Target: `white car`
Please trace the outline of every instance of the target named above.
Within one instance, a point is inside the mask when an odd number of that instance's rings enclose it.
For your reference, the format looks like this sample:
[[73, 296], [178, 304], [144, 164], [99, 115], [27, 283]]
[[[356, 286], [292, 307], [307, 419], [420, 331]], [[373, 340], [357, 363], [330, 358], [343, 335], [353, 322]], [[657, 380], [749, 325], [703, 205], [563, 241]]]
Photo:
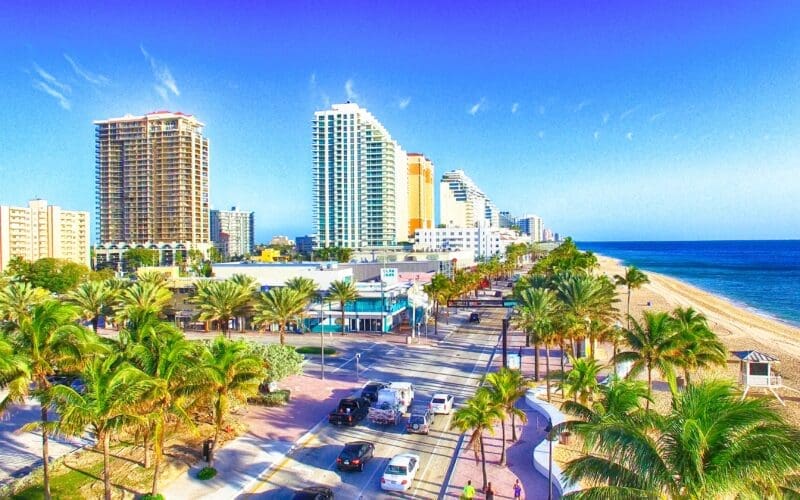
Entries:
[[429, 407], [432, 413], [437, 414], [448, 414], [452, 413], [454, 401], [454, 396], [449, 394], [445, 394], [435, 394], [432, 398]]
[[387, 466], [381, 478], [381, 487], [383, 490], [396, 491], [405, 491], [409, 489], [419, 468], [420, 458], [418, 455], [405, 453], [393, 457]]

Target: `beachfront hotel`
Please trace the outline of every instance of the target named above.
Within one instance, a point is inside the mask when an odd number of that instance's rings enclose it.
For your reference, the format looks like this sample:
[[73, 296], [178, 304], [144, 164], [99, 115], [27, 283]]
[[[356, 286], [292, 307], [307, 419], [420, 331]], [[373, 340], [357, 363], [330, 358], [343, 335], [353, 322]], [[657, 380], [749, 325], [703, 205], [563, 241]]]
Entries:
[[485, 221], [492, 227], [500, 227], [500, 213], [495, 205], [462, 170], [453, 170], [443, 174], [440, 184], [440, 220], [446, 227], [463, 228], [470, 228], [475, 227]]
[[408, 153], [408, 173], [409, 235], [413, 237], [417, 229], [430, 229], [434, 227], [434, 166], [432, 161], [420, 153]]
[[543, 221], [541, 217], [534, 215], [526, 215], [517, 219], [516, 222], [521, 232], [531, 237], [531, 241], [536, 242], [544, 241], [544, 230]]
[[406, 154], [384, 127], [370, 112], [355, 103], [334, 104], [331, 109], [315, 112], [312, 124], [313, 192], [313, 220], [315, 248], [328, 247], [341, 247], [357, 249], [390, 248], [408, 240], [409, 218], [408, 193], [408, 166]]
[[233, 206], [230, 210], [210, 210], [210, 233], [212, 241], [223, 257], [242, 256], [252, 254], [254, 246], [254, 212], [242, 211]]
[[121, 118], [96, 121], [96, 202], [98, 238], [100, 243], [96, 248], [97, 263], [119, 259], [120, 247], [144, 247], [156, 249], [167, 248], [170, 261], [175, 249], [184, 252], [193, 248], [206, 252], [209, 245], [209, 142], [203, 133], [204, 124], [193, 116], [179, 112], [157, 111], [141, 116], [127, 115]]
[[12, 258], [19, 257], [31, 262], [47, 257], [61, 259], [88, 266], [90, 265], [90, 224], [88, 212], [64, 210], [58, 206], [48, 205], [46, 200], [37, 199], [29, 201], [28, 207], [0, 206], [0, 272], [4, 271]]

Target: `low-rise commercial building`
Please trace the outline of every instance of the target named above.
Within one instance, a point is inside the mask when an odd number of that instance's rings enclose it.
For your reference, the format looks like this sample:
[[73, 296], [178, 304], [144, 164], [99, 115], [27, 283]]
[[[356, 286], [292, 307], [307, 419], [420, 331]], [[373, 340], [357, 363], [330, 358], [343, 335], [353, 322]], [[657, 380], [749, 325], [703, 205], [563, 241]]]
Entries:
[[414, 249], [418, 251], [428, 252], [445, 251], [465, 251], [474, 253], [473, 261], [504, 255], [507, 247], [513, 243], [524, 243], [530, 240], [519, 236], [517, 232], [509, 229], [489, 227], [485, 224], [477, 227], [465, 228], [437, 228], [426, 230], [416, 230]]

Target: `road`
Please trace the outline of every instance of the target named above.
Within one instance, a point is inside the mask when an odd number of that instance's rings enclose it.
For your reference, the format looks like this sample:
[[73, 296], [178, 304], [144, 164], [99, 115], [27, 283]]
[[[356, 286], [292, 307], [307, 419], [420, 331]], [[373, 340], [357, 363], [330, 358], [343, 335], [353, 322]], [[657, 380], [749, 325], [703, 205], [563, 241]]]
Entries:
[[[405, 434], [405, 417], [400, 425], [385, 427], [364, 422], [352, 428], [326, 425], [301, 448], [297, 450], [272, 471], [244, 498], [259, 499], [290, 499], [295, 491], [314, 485], [324, 485], [333, 488], [336, 498], [360, 499], [399, 498], [437, 498], [457, 445], [460, 433], [449, 429], [451, 416], [438, 415], [430, 435]], [[481, 325], [466, 325], [436, 345], [420, 346], [395, 345], [380, 343], [364, 344], [361, 350], [361, 373], [364, 380], [407, 381], [415, 385], [417, 403], [428, 402], [434, 393], [445, 392], [455, 395], [457, 407], [473, 394], [484, 373], [498, 339], [501, 310], [482, 312], [483, 318]], [[405, 452], [415, 453], [421, 456], [420, 469], [410, 490], [405, 494], [383, 492], [380, 488], [380, 476], [392, 456]], [[345, 442], [365, 439], [375, 444], [375, 458], [368, 463], [363, 472], [338, 472], [335, 467], [335, 460]], [[328, 365], [328, 373], [341, 366], [340, 370], [354, 370], [353, 362], [342, 356], [336, 364]]]

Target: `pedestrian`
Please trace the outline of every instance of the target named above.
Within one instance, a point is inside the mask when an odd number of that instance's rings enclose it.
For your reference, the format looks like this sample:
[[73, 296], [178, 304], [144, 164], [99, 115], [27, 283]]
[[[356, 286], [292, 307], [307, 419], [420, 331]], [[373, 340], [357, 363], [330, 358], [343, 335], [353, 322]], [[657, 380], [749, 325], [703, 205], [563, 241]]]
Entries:
[[469, 500], [474, 499], [475, 493], [475, 489], [472, 485], [470, 480], [469, 479], [467, 483], [465, 486], [462, 491], [461, 497], [460, 498], [464, 500]]
[[513, 487], [514, 497], [516, 499], [520, 499], [521, 497], [522, 489], [518, 479], [517, 478]]
[[494, 493], [491, 482], [489, 482], [485, 491], [485, 500], [494, 500]]

